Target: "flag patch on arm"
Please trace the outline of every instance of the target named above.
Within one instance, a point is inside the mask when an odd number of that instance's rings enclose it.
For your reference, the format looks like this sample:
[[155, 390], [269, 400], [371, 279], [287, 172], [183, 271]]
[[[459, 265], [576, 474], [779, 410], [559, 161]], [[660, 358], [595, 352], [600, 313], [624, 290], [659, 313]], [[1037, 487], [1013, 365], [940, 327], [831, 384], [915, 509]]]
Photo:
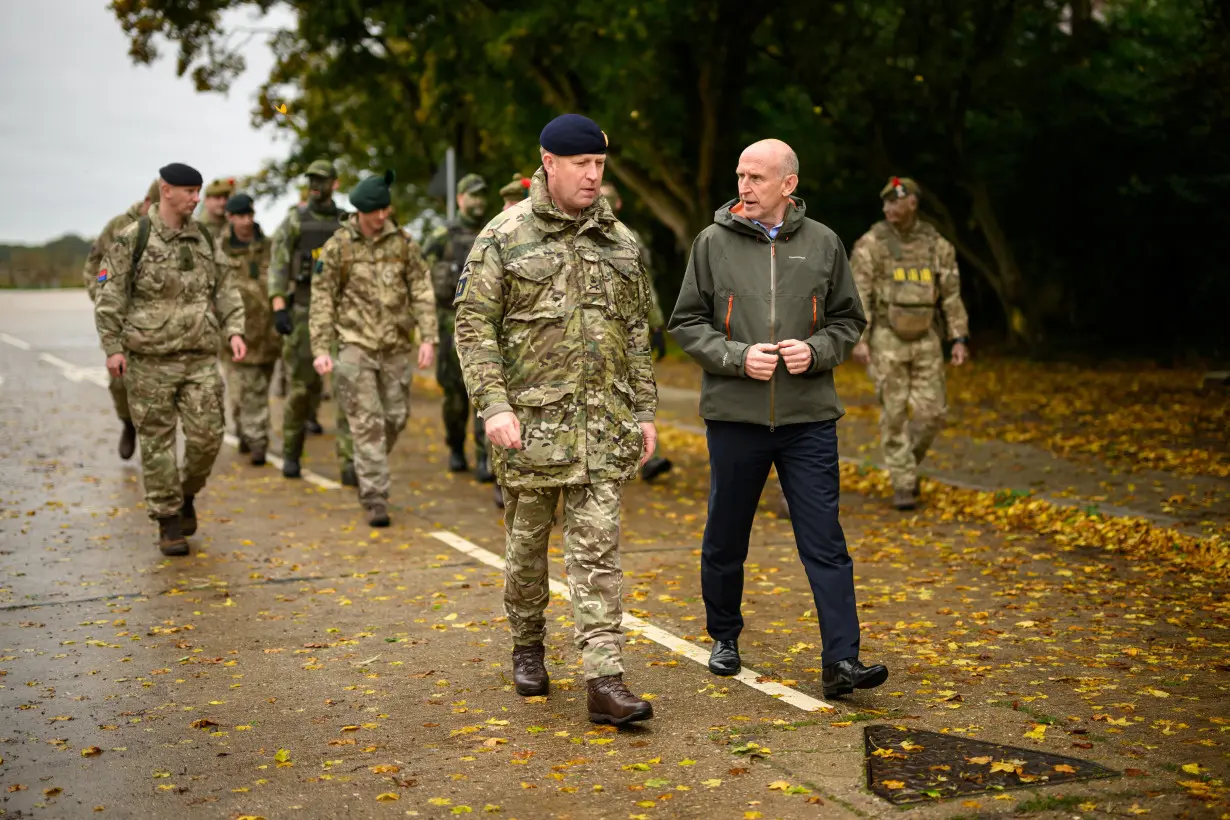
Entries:
[[104, 268], [99, 271], [97, 278], [97, 283], [105, 283], [108, 279], [108, 270]]

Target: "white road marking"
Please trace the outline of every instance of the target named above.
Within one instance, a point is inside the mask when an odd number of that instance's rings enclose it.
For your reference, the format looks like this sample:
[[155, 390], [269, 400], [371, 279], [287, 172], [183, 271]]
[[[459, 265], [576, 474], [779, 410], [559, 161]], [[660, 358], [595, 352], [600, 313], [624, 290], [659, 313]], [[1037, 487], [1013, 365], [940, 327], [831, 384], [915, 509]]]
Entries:
[[[626, 629], [638, 631], [640, 637], [646, 638], [707, 668], [710, 653], [704, 649], [626, 612], [623, 616], [623, 625]], [[834, 707], [795, 689], [776, 682], [758, 682], [762, 674], [745, 666], [738, 675], [730, 678], [806, 712], [830, 710]], [[460, 552], [494, 568], [504, 570], [504, 562], [502, 558], [454, 533], [446, 531], [431, 532], [433, 537]], [[571, 598], [566, 584], [555, 579], [549, 579], [550, 591], [567, 599]]]
[[39, 359], [58, 368], [66, 378], [75, 383], [87, 381], [105, 388], [108, 386], [108, 378], [105, 368], [91, 367], [80, 367], [49, 353], [43, 353], [39, 355]]
[[[303, 480], [321, 488], [331, 490], [339, 489], [343, 486], [338, 482], [324, 477], [308, 469], [302, 469], [301, 473]], [[274, 454], [267, 454], [266, 461], [276, 469], [280, 471], [284, 463], [282, 458]], [[224, 436], [224, 442], [233, 447], [238, 448], [240, 440], [234, 435], [227, 432]]]
[[30, 350], [31, 346], [28, 342], [5, 333], [0, 332], [0, 341], [22, 350]]

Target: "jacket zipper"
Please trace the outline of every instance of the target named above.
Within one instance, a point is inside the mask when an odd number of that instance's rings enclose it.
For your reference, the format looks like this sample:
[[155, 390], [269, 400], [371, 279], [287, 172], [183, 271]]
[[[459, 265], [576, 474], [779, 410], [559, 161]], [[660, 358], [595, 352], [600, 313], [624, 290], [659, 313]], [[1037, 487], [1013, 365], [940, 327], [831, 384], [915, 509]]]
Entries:
[[812, 322], [809, 336], [814, 335], [816, 331], [817, 323], [817, 295], [812, 295]]
[[[776, 249], [775, 239], [769, 238], [770, 248], [770, 343], [776, 344]], [[777, 370], [775, 369], [770, 380], [770, 394], [769, 425], [771, 434], [775, 429], [775, 387]]]
[[730, 325], [732, 310], [733, 312], [733, 302], [734, 294], [732, 293], [728, 295], [728, 301], [727, 312], [725, 320], [725, 331], [727, 340], [731, 339]]

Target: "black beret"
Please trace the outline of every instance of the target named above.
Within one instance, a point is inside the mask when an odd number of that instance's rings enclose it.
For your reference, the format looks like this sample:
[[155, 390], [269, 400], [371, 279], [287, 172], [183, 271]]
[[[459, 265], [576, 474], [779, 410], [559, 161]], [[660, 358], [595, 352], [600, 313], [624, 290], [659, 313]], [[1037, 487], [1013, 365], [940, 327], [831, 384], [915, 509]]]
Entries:
[[171, 163], [159, 169], [159, 177], [168, 184], [173, 186], [188, 187], [201, 187], [203, 183], [203, 178], [200, 172], [188, 165], [181, 163]]
[[545, 126], [540, 135], [539, 143], [542, 148], [553, 154], [561, 156], [570, 156], [582, 154], [605, 154], [608, 149], [608, 140], [605, 134], [593, 120], [578, 114], [564, 114], [554, 119]]
[[254, 202], [251, 196], [245, 193], [241, 192], [233, 195], [228, 199], [225, 208], [226, 212], [232, 214], [254, 214]]
[[361, 213], [369, 213], [387, 207], [391, 204], [390, 186], [396, 177], [392, 170], [387, 170], [383, 175], [372, 175], [359, 182], [349, 193], [349, 199], [352, 205]]

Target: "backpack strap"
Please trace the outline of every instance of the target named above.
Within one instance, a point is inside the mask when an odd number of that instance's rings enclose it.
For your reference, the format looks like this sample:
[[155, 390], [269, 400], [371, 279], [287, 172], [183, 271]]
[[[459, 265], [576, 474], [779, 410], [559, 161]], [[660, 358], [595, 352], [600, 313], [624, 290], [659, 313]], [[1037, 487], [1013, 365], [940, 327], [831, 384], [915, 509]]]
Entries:
[[148, 244], [151, 227], [150, 219], [146, 214], [138, 219], [138, 229], [131, 257], [131, 265], [128, 280], [128, 295], [131, 302], [135, 280], [139, 263]]
[[884, 222], [880, 222], [875, 225], [873, 232], [881, 242], [887, 246], [893, 258], [899, 261], [903, 256], [903, 249], [899, 239], [891, 228]]

